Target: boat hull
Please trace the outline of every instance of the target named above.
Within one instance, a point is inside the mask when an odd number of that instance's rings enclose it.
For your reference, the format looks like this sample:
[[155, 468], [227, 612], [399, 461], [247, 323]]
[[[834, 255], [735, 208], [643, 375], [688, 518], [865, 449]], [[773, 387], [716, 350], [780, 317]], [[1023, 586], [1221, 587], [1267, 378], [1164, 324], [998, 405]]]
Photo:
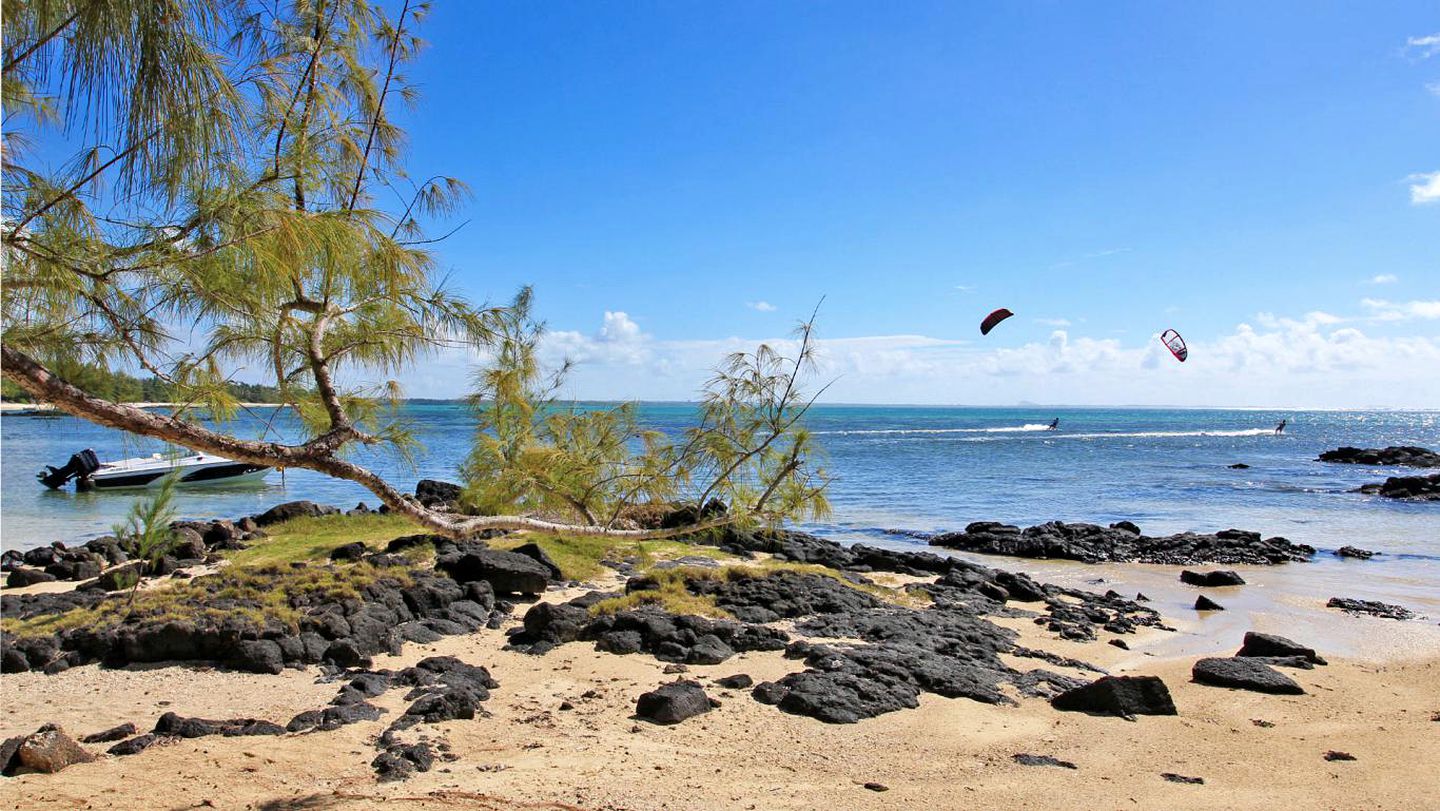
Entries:
[[[229, 462], [222, 464], [206, 465], [185, 469], [178, 482], [184, 485], [218, 485], [261, 481], [269, 471], [268, 467], [244, 463]], [[107, 474], [103, 472], [95, 474], [89, 484], [98, 490], [135, 489], [157, 486], [170, 471], [166, 469], [119, 472]]]

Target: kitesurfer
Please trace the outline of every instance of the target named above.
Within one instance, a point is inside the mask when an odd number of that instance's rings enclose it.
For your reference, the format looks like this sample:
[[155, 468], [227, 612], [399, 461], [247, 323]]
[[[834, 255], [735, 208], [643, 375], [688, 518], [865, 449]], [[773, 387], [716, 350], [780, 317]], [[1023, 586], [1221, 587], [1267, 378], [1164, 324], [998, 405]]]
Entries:
[[1283, 434], [1284, 431], [1288, 422], [1288, 419], [1282, 419], [1276, 427], [1274, 433], [1277, 435]]
[[1058, 430], [1058, 426], [1060, 421], [1059, 418], [1055, 418], [1048, 426], [1047, 430], [1053, 431]]

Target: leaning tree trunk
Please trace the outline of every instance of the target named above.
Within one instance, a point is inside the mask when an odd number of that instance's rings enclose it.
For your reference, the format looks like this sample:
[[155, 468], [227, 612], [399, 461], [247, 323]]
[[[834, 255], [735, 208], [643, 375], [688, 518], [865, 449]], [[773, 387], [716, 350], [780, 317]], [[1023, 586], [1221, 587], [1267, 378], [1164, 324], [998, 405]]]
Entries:
[[[524, 516], [462, 516], [427, 508], [370, 470], [338, 456], [339, 449], [362, 436], [355, 428], [342, 425], [299, 445], [241, 439], [171, 415], [153, 413], [137, 407], [98, 398], [60, 378], [30, 356], [11, 347], [0, 345], [3, 375], [39, 401], [48, 402], [68, 414], [111, 428], [157, 439], [242, 462], [280, 468], [303, 468], [360, 484], [375, 495], [394, 512], [407, 517], [433, 532], [456, 538], [467, 537], [488, 529], [529, 530], [560, 533], [642, 538], [675, 533], [650, 530], [619, 530], [600, 525], [553, 522]], [[685, 529], [691, 531], [721, 525], [723, 521]]]

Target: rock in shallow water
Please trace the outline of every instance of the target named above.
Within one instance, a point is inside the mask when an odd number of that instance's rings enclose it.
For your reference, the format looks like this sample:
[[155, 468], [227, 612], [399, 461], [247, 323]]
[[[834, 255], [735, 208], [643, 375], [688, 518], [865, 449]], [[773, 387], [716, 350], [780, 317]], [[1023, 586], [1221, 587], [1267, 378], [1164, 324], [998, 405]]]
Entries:
[[1323, 462], [1387, 466], [1440, 467], [1440, 455], [1425, 448], [1413, 446], [1392, 446], [1381, 449], [1363, 449], [1345, 446], [1334, 450], [1322, 452], [1317, 459]]
[[1213, 657], [1198, 660], [1192, 668], [1192, 678], [1199, 683], [1214, 686], [1248, 690], [1262, 693], [1299, 695], [1305, 692], [1301, 686], [1288, 676], [1253, 658], [1225, 658]]
[[1183, 570], [1178, 578], [1185, 584], [1202, 587], [1224, 587], [1245, 585], [1246, 581], [1236, 572], [1227, 570], [1217, 570], [1204, 573], [1187, 570]]
[[1220, 611], [1225, 610], [1223, 606], [1217, 603], [1204, 595], [1200, 595], [1195, 601], [1194, 608], [1197, 611]]
[[1231, 529], [1211, 534], [1184, 533], [1161, 537], [1144, 536], [1124, 529], [1106, 528], [1091, 524], [1055, 522], [1024, 528], [993, 522], [976, 522], [967, 526], [964, 532], [937, 535], [930, 540], [930, 544], [974, 552], [1046, 559], [1072, 559], [1090, 563], [1107, 562], [1138, 562], [1189, 565], [1200, 563], [1267, 564], [1307, 561], [1315, 552], [1314, 548], [1279, 537], [1264, 539], [1257, 533]]
[[1365, 614], [1389, 619], [1404, 620], [1412, 619], [1417, 616], [1414, 612], [1402, 606], [1375, 601], [1346, 598], [1332, 597], [1327, 603], [1327, 607], [1335, 608], [1354, 615]]

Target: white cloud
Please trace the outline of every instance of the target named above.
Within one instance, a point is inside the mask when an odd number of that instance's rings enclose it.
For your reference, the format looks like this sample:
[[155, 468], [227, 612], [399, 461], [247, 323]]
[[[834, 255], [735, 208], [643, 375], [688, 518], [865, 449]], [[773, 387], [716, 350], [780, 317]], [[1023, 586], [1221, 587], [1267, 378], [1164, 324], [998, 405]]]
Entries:
[[1411, 181], [1410, 190], [1411, 202], [1416, 205], [1432, 203], [1440, 201], [1440, 171], [1428, 173], [1420, 173], [1410, 176], [1406, 180]]
[[1430, 35], [1408, 38], [1406, 42], [1406, 49], [1407, 53], [1413, 50], [1420, 59], [1426, 59], [1440, 53], [1440, 33]]
[[1426, 85], [1426, 89], [1433, 95], [1440, 96], [1440, 82], [1433, 82]]
[[1372, 311], [1374, 319], [1385, 321], [1402, 321], [1416, 319], [1440, 319], [1440, 300], [1415, 300], [1407, 302], [1392, 302], [1382, 299], [1364, 298], [1361, 302], [1362, 306]]
[[[810, 387], [834, 381], [823, 402], [1008, 405], [1020, 401], [1100, 405], [1109, 404], [1358, 407], [1433, 407], [1440, 399], [1440, 376], [1415, 374], [1417, 369], [1440, 368], [1440, 334], [1371, 336], [1364, 325], [1384, 322], [1391, 332], [1404, 323], [1440, 318], [1440, 301], [1392, 302], [1369, 298], [1362, 303], [1369, 318], [1360, 319], [1316, 311], [1294, 317], [1265, 313], [1220, 335], [1186, 332], [1191, 354], [1184, 364], [1176, 362], [1153, 334], [1124, 342], [1120, 336], [1094, 337], [1058, 328], [1045, 339], [1014, 346], [995, 340], [971, 341], [910, 334], [823, 338], [817, 344], [818, 371]], [[563, 395], [583, 399], [693, 400], [713, 368], [727, 353], [752, 349], [763, 341], [783, 352], [794, 352], [794, 340], [761, 336], [674, 340], [658, 338], [643, 331], [625, 312], [607, 312], [597, 332], [559, 331], [547, 334], [541, 352], [550, 364], [567, 357], [578, 362]], [[462, 395], [476, 356], [454, 350], [420, 366], [405, 384], [411, 397], [452, 397]]]
[[1369, 281], [1370, 284], [1377, 285], [1394, 284], [1400, 279], [1394, 274], [1390, 274], [1379, 274], [1372, 277]]
[[1040, 324], [1055, 327], [1067, 327], [1071, 326], [1071, 322], [1067, 319], [1063, 318], [1035, 318], [1033, 322]]
[[746, 306], [754, 310], [761, 312], [772, 312], [777, 309], [775, 305], [763, 300], [758, 300], [760, 301], [748, 302], [747, 301]]
[[970, 292], [976, 289], [975, 287], [970, 285], [955, 285], [954, 289], [961, 292]]

